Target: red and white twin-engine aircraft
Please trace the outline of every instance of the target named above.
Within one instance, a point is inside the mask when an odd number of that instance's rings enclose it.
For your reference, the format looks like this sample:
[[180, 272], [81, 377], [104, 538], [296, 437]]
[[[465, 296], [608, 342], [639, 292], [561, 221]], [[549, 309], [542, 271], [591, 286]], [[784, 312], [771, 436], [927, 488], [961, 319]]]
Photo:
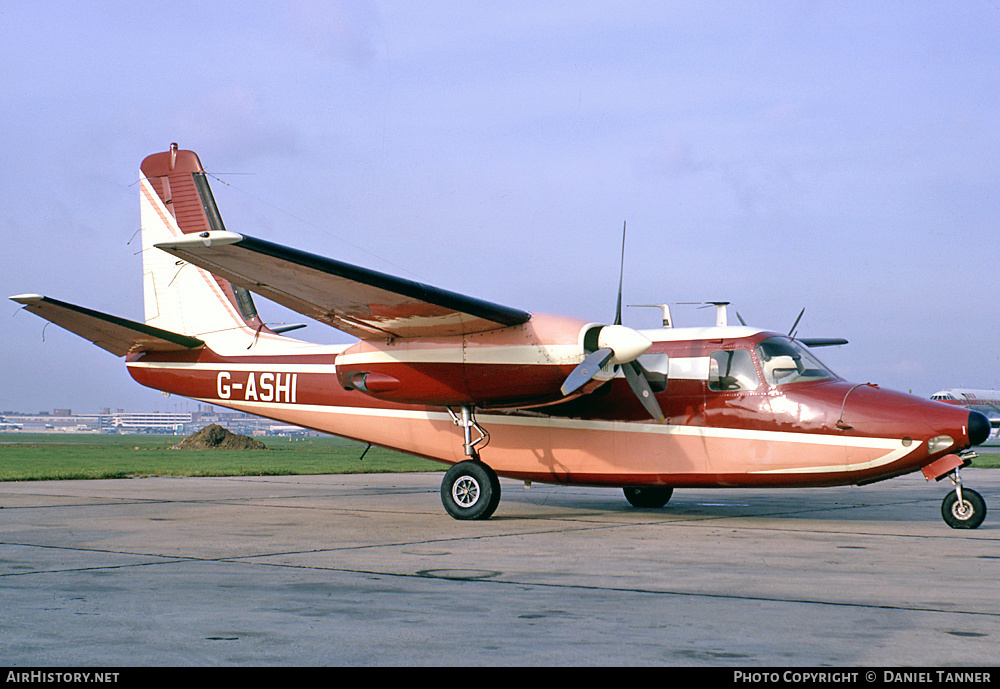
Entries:
[[[943, 501], [943, 519], [955, 528], [976, 528], [987, 511], [981, 495], [961, 485], [960, 472], [991, 429], [984, 414], [839, 378], [813, 356], [809, 348], [843, 341], [799, 339], [751, 327], [726, 325], [723, 305], [716, 327], [674, 328], [664, 307], [664, 328], [639, 331], [619, 324], [606, 324], [526, 312], [348, 264], [225, 230], [198, 155], [173, 146], [142, 161], [140, 186], [145, 322], [130, 321], [38, 295], [11, 297], [35, 313], [126, 359], [129, 372], [139, 383], [156, 389], [449, 463], [440, 492], [446, 511], [458, 519], [486, 519], [498, 508], [502, 476], [529, 482], [621, 487], [633, 506], [663, 507], [677, 487], [788, 487], [866, 484], [921, 470], [928, 480], [949, 477], [956, 487]], [[317, 345], [292, 339], [260, 321], [250, 291], [359, 338], [352, 346]]]

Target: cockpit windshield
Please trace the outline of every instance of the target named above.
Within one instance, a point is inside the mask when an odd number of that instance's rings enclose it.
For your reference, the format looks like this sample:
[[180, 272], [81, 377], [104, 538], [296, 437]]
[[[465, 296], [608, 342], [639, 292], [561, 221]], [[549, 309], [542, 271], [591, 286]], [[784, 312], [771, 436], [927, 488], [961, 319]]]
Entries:
[[777, 336], [761, 341], [755, 349], [767, 384], [778, 385], [796, 382], [813, 381], [836, 378], [834, 374], [810, 354], [805, 347], [787, 337]]

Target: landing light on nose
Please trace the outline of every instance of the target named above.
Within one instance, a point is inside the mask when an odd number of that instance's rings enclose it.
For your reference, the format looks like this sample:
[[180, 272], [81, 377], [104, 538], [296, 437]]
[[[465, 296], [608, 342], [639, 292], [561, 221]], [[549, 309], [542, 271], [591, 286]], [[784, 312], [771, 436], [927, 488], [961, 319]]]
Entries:
[[968, 432], [969, 441], [971, 445], [979, 445], [987, 440], [991, 431], [991, 426], [988, 417], [983, 413], [976, 411], [970, 411], [969, 415]]

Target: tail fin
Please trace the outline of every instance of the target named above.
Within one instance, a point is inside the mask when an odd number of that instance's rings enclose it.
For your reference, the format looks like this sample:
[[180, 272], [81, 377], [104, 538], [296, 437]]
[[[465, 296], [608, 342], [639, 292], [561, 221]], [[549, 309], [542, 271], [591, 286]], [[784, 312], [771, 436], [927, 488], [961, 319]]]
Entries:
[[148, 156], [141, 164], [140, 194], [143, 258], [145, 323], [156, 328], [209, 340], [214, 343], [234, 338], [246, 346], [248, 334], [251, 338], [264, 327], [248, 291], [197, 267], [181, 261], [155, 248], [153, 244], [172, 240], [186, 234], [225, 229], [200, 160], [193, 151], [179, 150], [177, 144], [172, 144], [170, 150]]

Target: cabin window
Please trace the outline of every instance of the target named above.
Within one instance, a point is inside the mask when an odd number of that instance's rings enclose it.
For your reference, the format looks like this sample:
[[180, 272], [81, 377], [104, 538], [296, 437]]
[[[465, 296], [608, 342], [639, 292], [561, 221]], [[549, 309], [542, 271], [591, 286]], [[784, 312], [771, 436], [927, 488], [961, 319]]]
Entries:
[[717, 351], [710, 356], [710, 361], [708, 385], [710, 391], [723, 391], [752, 390], [757, 388], [759, 384], [759, 379], [749, 351], [738, 349], [733, 350]]
[[757, 345], [756, 350], [766, 382], [772, 385], [780, 385], [795, 382], [815, 381], [837, 377], [816, 359], [801, 345], [786, 337], [779, 336], [766, 339]]

